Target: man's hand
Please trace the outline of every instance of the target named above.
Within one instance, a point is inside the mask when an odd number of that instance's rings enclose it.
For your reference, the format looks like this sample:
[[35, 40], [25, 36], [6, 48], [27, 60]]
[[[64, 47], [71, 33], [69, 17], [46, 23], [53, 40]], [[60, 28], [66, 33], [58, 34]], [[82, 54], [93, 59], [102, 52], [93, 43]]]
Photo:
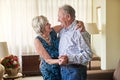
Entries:
[[59, 65], [64, 65], [68, 63], [68, 59], [67, 55], [63, 55], [59, 57]]
[[80, 27], [80, 31], [83, 32], [85, 31], [85, 27], [83, 22], [81, 21], [77, 21], [77, 24], [76, 29], [79, 29]]

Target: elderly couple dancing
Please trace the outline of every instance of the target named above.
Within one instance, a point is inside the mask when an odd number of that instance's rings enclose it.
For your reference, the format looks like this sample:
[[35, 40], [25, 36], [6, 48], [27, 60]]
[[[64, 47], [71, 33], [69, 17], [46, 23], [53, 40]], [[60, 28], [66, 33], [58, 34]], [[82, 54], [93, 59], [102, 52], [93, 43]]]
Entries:
[[[42, 75], [44, 80], [86, 80], [87, 74], [86, 75], [87, 68], [86, 66], [89, 61], [91, 60], [92, 56], [92, 54], [90, 46], [90, 37], [87, 31], [85, 30], [83, 22], [75, 20], [75, 10], [69, 5], [63, 5], [63, 6], [59, 8], [58, 15], [58, 20], [61, 24], [62, 25], [58, 25], [51, 28], [51, 25], [45, 16], [36, 16], [32, 21], [32, 26], [34, 30], [37, 34], [37, 37], [36, 37], [34, 42], [37, 53], [39, 53], [41, 61], [40, 68]], [[58, 38], [57, 33], [59, 33], [59, 37]]]

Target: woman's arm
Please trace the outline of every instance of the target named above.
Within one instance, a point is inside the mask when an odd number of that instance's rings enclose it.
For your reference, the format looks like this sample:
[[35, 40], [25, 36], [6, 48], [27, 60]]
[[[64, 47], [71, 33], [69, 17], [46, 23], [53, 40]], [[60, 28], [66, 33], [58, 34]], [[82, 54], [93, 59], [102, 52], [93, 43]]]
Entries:
[[[85, 27], [83, 22], [78, 20], [77, 19], [77, 24], [76, 29], [79, 29], [80, 27], [80, 31], [83, 32], [85, 31]], [[56, 33], [59, 33], [60, 31], [63, 27], [62, 25], [57, 25], [52, 28], [54, 29]]]
[[79, 29], [80, 27], [80, 32], [84, 32], [85, 31], [85, 27], [83, 22], [82, 21], [78, 21], [77, 19], [77, 24], [76, 29]]
[[35, 46], [37, 53], [39, 53], [40, 56], [49, 64], [58, 64], [59, 62], [59, 60], [57, 59], [52, 59], [48, 53], [43, 46], [41, 42], [37, 39], [35, 39], [34, 44], [35, 42]]
[[59, 33], [60, 31], [63, 27], [61, 25], [57, 25], [52, 28], [54, 29], [56, 33]]

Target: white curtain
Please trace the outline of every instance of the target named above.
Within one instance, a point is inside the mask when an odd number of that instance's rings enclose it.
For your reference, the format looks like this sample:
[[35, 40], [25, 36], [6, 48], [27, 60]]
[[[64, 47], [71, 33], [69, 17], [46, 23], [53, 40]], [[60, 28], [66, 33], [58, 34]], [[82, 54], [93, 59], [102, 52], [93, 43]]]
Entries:
[[81, 20], [84, 22], [88, 22], [91, 21], [92, 13], [92, 0], [0, 0], [0, 41], [6, 41], [8, 45], [9, 53], [15, 54], [20, 56], [24, 53], [23, 52], [27, 53], [31, 52], [35, 52], [34, 46], [34, 42], [35, 34], [32, 28], [31, 24], [32, 18], [38, 15], [42, 15], [47, 16], [48, 19], [52, 25], [54, 25], [59, 24], [57, 19], [58, 13], [58, 8], [63, 5], [65, 4], [69, 4], [69, 5], [73, 6], [73, 7], [76, 11], [76, 19]]
[[49, 18], [50, 23], [52, 23], [52, 25], [59, 24], [57, 19], [58, 13], [58, 11], [59, 7], [65, 4], [68, 4], [72, 6], [76, 11], [76, 19], [81, 20], [85, 22], [91, 22], [92, 16], [92, 0], [38, 0], [39, 15], [43, 15], [47, 16], [48, 20]]

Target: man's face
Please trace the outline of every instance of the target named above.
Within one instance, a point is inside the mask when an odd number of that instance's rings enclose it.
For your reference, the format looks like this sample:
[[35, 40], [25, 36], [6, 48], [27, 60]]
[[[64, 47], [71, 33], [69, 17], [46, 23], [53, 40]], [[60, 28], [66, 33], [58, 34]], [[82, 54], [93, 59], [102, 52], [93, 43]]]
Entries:
[[61, 24], [61, 25], [65, 27], [65, 25], [66, 27], [68, 22], [67, 17], [67, 13], [66, 15], [63, 9], [59, 9], [58, 14], [58, 20]]

